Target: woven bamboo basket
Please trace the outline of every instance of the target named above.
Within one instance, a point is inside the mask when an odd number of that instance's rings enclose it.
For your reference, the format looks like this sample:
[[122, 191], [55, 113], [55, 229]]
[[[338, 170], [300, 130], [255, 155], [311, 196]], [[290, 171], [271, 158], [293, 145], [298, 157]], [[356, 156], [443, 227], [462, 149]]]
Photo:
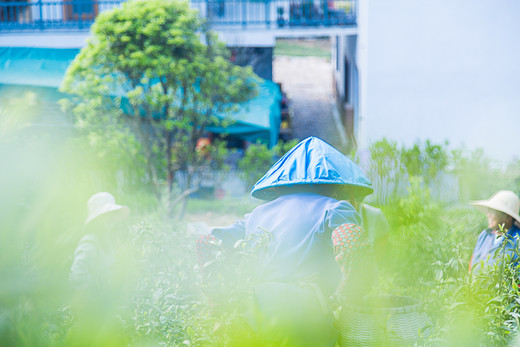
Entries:
[[417, 344], [430, 335], [430, 319], [423, 310], [420, 302], [414, 298], [401, 296], [367, 296], [358, 302], [345, 305], [341, 312], [338, 324], [340, 331], [339, 346], [405, 346]]

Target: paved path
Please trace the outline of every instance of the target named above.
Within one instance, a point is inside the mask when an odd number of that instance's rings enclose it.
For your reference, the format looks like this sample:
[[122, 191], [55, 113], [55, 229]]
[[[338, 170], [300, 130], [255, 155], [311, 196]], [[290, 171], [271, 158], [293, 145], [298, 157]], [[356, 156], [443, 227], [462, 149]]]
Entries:
[[333, 101], [332, 94], [332, 68], [330, 62], [324, 58], [314, 57], [300, 57], [276, 56], [273, 62], [273, 71], [274, 81], [282, 83], [282, 88], [287, 94], [291, 102], [293, 110], [293, 136], [301, 140], [309, 136], [316, 136], [328, 142], [334, 146], [339, 147], [342, 143], [337, 124], [333, 116], [332, 105]]

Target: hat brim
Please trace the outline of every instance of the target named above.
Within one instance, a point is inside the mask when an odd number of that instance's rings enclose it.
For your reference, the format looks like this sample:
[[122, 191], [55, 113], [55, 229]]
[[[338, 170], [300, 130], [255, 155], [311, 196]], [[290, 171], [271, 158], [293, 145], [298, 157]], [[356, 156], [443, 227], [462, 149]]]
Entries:
[[102, 216], [109, 215], [107, 214], [113, 215], [117, 214], [120, 219], [122, 219], [126, 218], [129, 214], [129, 209], [127, 206], [119, 205], [115, 204], [117, 205], [108, 205], [101, 209], [89, 215], [83, 224], [87, 224], [98, 218]]
[[354, 195], [358, 197], [364, 197], [373, 193], [374, 189], [368, 186], [349, 184], [342, 184], [326, 182], [327, 183], [309, 183], [301, 182], [299, 183], [284, 183], [253, 191], [251, 195], [255, 198], [269, 201], [277, 198], [282, 195], [312, 191], [316, 192], [323, 188], [323, 193], [324, 193], [335, 189], [349, 191]]
[[493, 209], [501, 212], [506, 214], [510, 216], [514, 219], [519, 223], [520, 223], [520, 215], [517, 213], [508, 210], [503, 208], [503, 207], [493, 203], [488, 200], [478, 200], [480, 201], [475, 201], [471, 202], [471, 206], [472, 205], [480, 211], [486, 214], [488, 209]]

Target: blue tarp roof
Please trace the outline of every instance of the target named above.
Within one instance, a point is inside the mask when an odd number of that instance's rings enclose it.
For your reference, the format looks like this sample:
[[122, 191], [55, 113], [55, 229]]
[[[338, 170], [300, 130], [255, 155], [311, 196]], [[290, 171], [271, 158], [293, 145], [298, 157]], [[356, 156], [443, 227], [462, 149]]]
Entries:
[[[61, 84], [67, 68], [78, 53], [78, 49], [31, 48], [27, 47], [0, 47], [0, 84], [7, 85], [19, 85], [54, 88], [57, 90]], [[260, 140], [274, 147], [277, 141], [281, 115], [280, 110], [281, 93], [278, 85], [271, 81], [265, 80], [259, 85], [259, 92], [257, 97], [241, 105], [236, 112], [227, 115], [236, 121], [227, 128], [217, 127], [208, 128], [208, 132], [225, 133], [250, 141]]]

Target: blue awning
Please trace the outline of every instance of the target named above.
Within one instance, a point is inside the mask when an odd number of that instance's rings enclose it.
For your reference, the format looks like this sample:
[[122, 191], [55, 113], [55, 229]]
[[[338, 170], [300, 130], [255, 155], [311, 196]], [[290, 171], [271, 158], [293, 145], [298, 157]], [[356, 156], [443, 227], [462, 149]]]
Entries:
[[[79, 52], [79, 49], [62, 49], [15, 47], [0, 47], [0, 84], [54, 88], [58, 89], [63, 79], [67, 68]], [[265, 80], [259, 86], [259, 92], [257, 97], [241, 105], [237, 111], [221, 117], [229, 117], [236, 121], [227, 127], [210, 127], [208, 131], [232, 135], [253, 142], [259, 140], [273, 147], [277, 142], [281, 116], [280, 106], [281, 98], [281, 93], [278, 85], [271, 81]]]
[[237, 136], [251, 142], [262, 141], [266, 143], [271, 147], [277, 144], [281, 119], [281, 110], [280, 106], [281, 100], [281, 94], [279, 86], [275, 83], [265, 79], [258, 87], [258, 96], [241, 105], [239, 109], [235, 112], [224, 116], [232, 118], [235, 122], [226, 128], [218, 127], [210, 127], [206, 130], [217, 133], [224, 133]]
[[0, 47], [0, 84], [11, 85], [20, 85], [57, 88], [60, 86], [65, 74], [67, 68], [79, 51], [78, 49], [59, 49], [37, 48], [13, 47]]

